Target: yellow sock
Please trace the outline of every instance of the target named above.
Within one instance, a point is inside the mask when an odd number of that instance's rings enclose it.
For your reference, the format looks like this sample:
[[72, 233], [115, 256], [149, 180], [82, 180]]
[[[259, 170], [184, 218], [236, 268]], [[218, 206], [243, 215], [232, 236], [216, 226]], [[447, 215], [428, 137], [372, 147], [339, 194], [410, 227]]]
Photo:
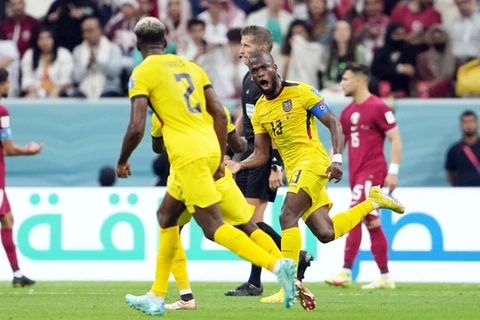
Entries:
[[278, 248], [273, 239], [260, 229], [256, 229], [249, 237], [253, 240], [252, 241], [276, 258], [281, 259], [282, 257], [281, 251]]
[[347, 233], [360, 223], [362, 219], [375, 209], [374, 205], [371, 201], [367, 200], [351, 208], [347, 211], [336, 215], [332, 218], [335, 235], [335, 240]]
[[298, 266], [300, 250], [301, 252], [302, 240], [300, 232], [299, 227], [294, 227], [282, 231], [281, 248], [282, 246], [282, 254], [284, 258], [288, 258], [294, 260]]
[[272, 272], [273, 272], [274, 268], [278, 261], [278, 259], [268, 253], [252, 241], [246, 234], [230, 225], [224, 224], [215, 231], [214, 238], [215, 242], [225, 247], [242, 258], [249, 261], [255, 265], [265, 268]]
[[178, 247], [178, 243], [180, 238], [179, 231], [179, 226], [169, 228], [165, 229], [160, 228], [160, 237], [159, 250], [157, 256], [157, 260], [155, 276], [155, 280], [152, 286], [151, 291], [156, 295], [164, 298], [167, 292], [169, 279], [174, 259], [177, 254]]
[[172, 273], [174, 277], [177, 287], [181, 294], [183, 292], [190, 291], [191, 294], [191, 287], [189, 280], [187, 269], [187, 258], [180, 237], [178, 243], [178, 248], [176, 256], [172, 265]]

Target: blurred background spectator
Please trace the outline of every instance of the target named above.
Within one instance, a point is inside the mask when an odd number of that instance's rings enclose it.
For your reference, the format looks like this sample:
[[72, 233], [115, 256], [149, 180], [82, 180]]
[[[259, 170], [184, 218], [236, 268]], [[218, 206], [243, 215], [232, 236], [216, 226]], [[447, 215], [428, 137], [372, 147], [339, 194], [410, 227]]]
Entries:
[[[126, 96], [128, 80], [133, 68], [143, 60], [135, 45], [134, 26], [139, 19], [146, 16], [157, 16], [165, 23], [168, 43], [165, 53], [174, 53], [193, 61], [205, 68], [221, 99], [238, 99], [239, 81], [246, 69], [239, 59], [237, 51], [240, 45], [239, 30], [250, 23], [269, 28], [275, 41], [272, 53], [277, 63], [279, 73], [286, 79], [310, 83], [328, 96], [343, 95], [339, 82], [346, 62], [354, 61], [370, 65], [372, 74], [371, 89], [385, 97], [418, 97], [422, 98], [480, 96], [480, 84], [475, 80], [480, 74], [480, 14], [476, 0], [255, 0], [6, 0], [0, 16], [0, 41], [0, 66], [7, 66], [11, 73], [11, 96], [25, 95], [29, 97], [109, 97]], [[52, 52], [48, 53], [49, 47], [45, 29], [41, 38], [35, 37], [40, 26], [49, 26], [54, 37]], [[72, 52], [75, 66], [69, 81], [65, 78], [70, 72], [65, 49]], [[42, 51], [35, 62], [34, 47]], [[32, 49], [27, 59], [23, 59], [28, 49]], [[393, 23], [387, 33], [388, 23]], [[48, 55], [55, 59], [49, 62]]]
[[83, 35], [83, 42], [74, 48], [73, 55], [75, 64], [74, 73], [74, 80], [78, 85], [78, 89], [75, 94], [76, 97], [98, 98], [101, 97], [115, 97], [120, 96], [121, 91], [120, 80], [120, 74], [122, 70], [122, 54], [120, 48], [103, 35], [99, 18], [95, 17], [89, 17], [84, 20], [81, 26]]
[[331, 13], [327, 7], [327, 0], [308, 0], [308, 21], [311, 25], [314, 39], [324, 46], [327, 50], [330, 45], [332, 37], [333, 30], [335, 26], [336, 19], [333, 13]]
[[410, 93], [411, 80], [415, 77], [415, 55], [406, 41], [406, 29], [401, 23], [390, 23], [387, 28], [383, 47], [379, 48], [375, 51], [371, 68], [372, 74], [379, 82], [381, 96], [385, 97], [392, 96], [397, 98], [408, 97]]
[[30, 48], [32, 44], [33, 36], [40, 24], [40, 21], [31, 16], [26, 13], [25, 0], [8, 0], [8, 9], [11, 15], [3, 21], [0, 26], [0, 39], [13, 41], [17, 47], [21, 58], [22, 58], [26, 50]]
[[97, 6], [92, 0], [58, 0], [53, 2], [47, 13], [45, 21], [48, 24], [53, 28], [57, 36], [58, 44], [60, 46], [72, 50], [82, 42], [82, 32], [81, 25], [84, 18], [93, 16], [101, 20], [101, 16]]
[[317, 88], [322, 88], [322, 78], [325, 71], [325, 63], [326, 57], [323, 47], [317, 42], [313, 41], [312, 31], [307, 22], [300, 20], [294, 20], [290, 26], [282, 48], [282, 52], [285, 66], [285, 74], [283, 75], [285, 79], [293, 79], [310, 84]]
[[476, 58], [480, 48], [480, 14], [478, 11], [477, 1], [473, 0], [456, 0], [456, 1], [460, 14], [453, 22], [449, 29], [452, 41], [452, 47], [454, 55], [464, 63]]
[[369, 65], [371, 57], [365, 47], [360, 44], [356, 44], [352, 31], [351, 25], [346, 20], [338, 20], [335, 25], [332, 42], [330, 46], [324, 79], [325, 87], [331, 93], [341, 93], [342, 89], [339, 83], [340, 83], [343, 72], [346, 66], [349, 62], [354, 62]]
[[448, 34], [441, 25], [434, 25], [426, 32], [426, 39], [429, 49], [417, 56], [417, 79], [420, 80], [417, 85], [417, 96], [424, 98], [435, 98], [450, 97], [453, 92], [453, 83], [459, 63], [453, 54], [450, 39]]
[[22, 93], [30, 98], [54, 98], [63, 96], [67, 96], [67, 91], [72, 84], [72, 77], [74, 64], [72, 54], [66, 49], [58, 46], [53, 32], [51, 28], [47, 26], [42, 26], [36, 33], [33, 43], [33, 47], [27, 50], [21, 62], [22, 79], [21, 84]]

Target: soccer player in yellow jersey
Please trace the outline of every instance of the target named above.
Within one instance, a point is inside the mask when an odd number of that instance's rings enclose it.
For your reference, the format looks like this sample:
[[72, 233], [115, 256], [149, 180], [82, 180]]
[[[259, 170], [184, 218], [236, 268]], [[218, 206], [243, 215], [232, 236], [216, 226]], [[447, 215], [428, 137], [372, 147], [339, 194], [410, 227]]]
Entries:
[[179, 234], [178, 217], [185, 206], [193, 216], [207, 238], [227, 248], [241, 257], [274, 273], [286, 292], [285, 306], [292, 307], [296, 293], [294, 282], [295, 270], [295, 262], [290, 259], [280, 259], [268, 253], [252, 241], [246, 234], [224, 222], [218, 204], [221, 197], [214, 184], [214, 174], [218, 179], [224, 175], [223, 159], [223, 151], [226, 147], [227, 127], [226, 115], [214, 92], [207, 75], [198, 65], [177, 56], [163, 53], [167, 43], [165, 39], [165, 27], [157, 18], [147, 17], [140, 20], [134, 28], [137, 39], [137, 46], [145, 60], [133, 71], [129, 84], [129, 94], [131, 101], [131, 111], [130, 122], [124, 138], [121, 152], [117, 165], [117, 177], [126, 178], [131, 174], [128, 159], [143, 137], [147, 111], [149, 105], [161, 121], [165, 144], [169, 154], [171, 167], [175, 172], [175, 186], [178, 190], [168, 189], [157, 213], [160, 226], [160, 240], [155, 279], [151, 289], [146, 295], [139, 296], [127, 295], [125, 300], [133, 307], [151, 315], [162, 315], [164, 311], [164, 301], [173, 262], [178, 250]]
[[[271, 139], [275, 142], [284, 162], [289, 186], [280, 217], [282, 232], [281, 250], [284, 257], [298, 261], [299, 253], [301, 249], [301, 235], [297, 224], [301, 217], [315, 236], [323, 243], [332, 241], [347, 233], [360, 222], [368, 214], [376, 208], [388, 208], [402, 214], [405, 209], [398, 201], [383, 194], [379, 186], [371, 189], [368, 199], [347, 211], [330, 218], [329, 213], [332, 204], [326, 189], [326, 184], [333, 179], [339, 182], [342, 177], [342, 153], [344, 145], [341, 125], [331, 111], [329, 106], [315, 88], [303, 83], [281, 81], [277, 76], [277, 68], [271, 55], [264, 51], [256, 51], [250, 57], [248, 65], [254, 81], [263, 92], [263, 96], [258, 100], [254, 110], [252, 119], [255, 135], [255, 151], [250, 157], [240, 162], [227, 161], [227, 165], [234, 174], [243, 169], [260, 166], [268, 160], [268, 152]], [[317, 118], [330, 130], [334, 152], [332, 164], [318, 136], [315, 118]], [[307, 295], [307, 299], [300, 299], [307, 309], [313, 309], [316, 305], [312, 294], [300, 289], [299, 296]]]
[[[253, 214], [255, 207], [248, 204], [241, 191], [235, 182], [230, 171], [226, 167], [225, 176], [215, 181], [215, 185], [222, 198], [219, 203], [220, 209], [225, 222], [236, 227], [246, 233], [253, 241], [276, 257], [281, 257], [281, 253], [273, 240], [264, 232], [258, 227], [253, 218]], [[188, 276], [186, 265], [187, 258], [181, 242], [179, 240], [177, 254], [172, 266], [172, 273], [180, 293], [180, 299], [172, 303], [164, 305], [166, 310], [194, 310], [198, 307], [193, 295]], [[227, 142], [232, 151], [236, 153], [240, 153], [245, 151], [247, 147], [247, 142], [245, 138], [241, 137], [236, 133], [235, 127], [231, 121], [229, 110], [225, 108], [228, 121], [227, 131], [228, 135]], [[161, 128], [161, 124], [157, 116], [152, 115], [152, 126], [151, 131], [153, 151], [159, 154], [166, 152]], [[185, 209], [181, 214], [179, 220], [179, 224], [180, 228], [190, 222], [192, 215]], [[168, 181], [168, 188], [172, 193], [179, 189], [175, 184], [175, 172], [171, 169]]]

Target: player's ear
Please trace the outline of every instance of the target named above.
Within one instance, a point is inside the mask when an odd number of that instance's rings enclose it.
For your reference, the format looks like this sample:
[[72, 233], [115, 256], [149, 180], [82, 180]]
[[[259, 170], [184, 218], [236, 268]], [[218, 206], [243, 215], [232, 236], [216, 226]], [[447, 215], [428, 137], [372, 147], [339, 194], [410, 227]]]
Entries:
[[275, 71], [277, 71], [278, 68], [276, 64], [273, 65], [275, 66], [273, 66]]
[[165, 38], [164, 43], [164, 49], [167, 47], [168, 43], [168, 42]]

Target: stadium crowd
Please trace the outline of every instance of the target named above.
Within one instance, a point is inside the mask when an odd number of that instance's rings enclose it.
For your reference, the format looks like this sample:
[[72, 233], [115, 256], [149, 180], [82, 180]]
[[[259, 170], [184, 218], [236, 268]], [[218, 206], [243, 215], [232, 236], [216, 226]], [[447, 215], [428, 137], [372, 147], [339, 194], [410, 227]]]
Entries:
[[[134, 25], [142, 16], [158, 16], [168, 28], [168, 51], [195, 61], [206, 70], [220, 98], [235, 99], [239, 97], [240, 87], [246, 68], [238, 56], [241, 28], [250, 24], [262, 25], [272, 32], [275, 44], [273, 54], [282, 76], [290, 80], [302, 81], [316, 86], [326, 95], [343, 95], [339, 82], [343, 70], [348, 62], [353, 61], [369, 65], [372, 73], [371, 89], [383, 97], [468, 97], [480, 95], [480, 82], [474, 80], [480, 76], [480, 14], [475, 0], [413, 0], [409, 1], [387, 0], [192, 0], [8, 0], [0, 27], [0, 66], [9, 68], [12, 81], [10, 96], [33, 98], [79, 97], [93, 98], [126, 96], [129, 75], [134, 67], [140, 63], [141, 57], [135, 46]], [[29, 14], [28, 5], [35, 6], [34, 12]]]

